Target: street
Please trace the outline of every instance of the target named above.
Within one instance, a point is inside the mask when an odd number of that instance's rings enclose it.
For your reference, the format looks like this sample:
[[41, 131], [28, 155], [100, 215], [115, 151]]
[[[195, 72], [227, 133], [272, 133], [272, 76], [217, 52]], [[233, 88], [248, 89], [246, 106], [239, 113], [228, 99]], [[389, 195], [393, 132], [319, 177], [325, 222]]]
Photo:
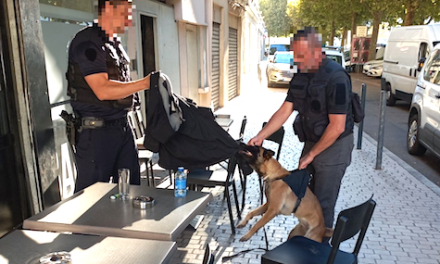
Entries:
[[[438, 186], [440, 186], [440, 159], [428, 150], [423, 156], [412, 156], [407, 151], [406, 140], [408, 117], [408, 112], [410, 104], [402, 101], [397, 101], [396, 106], [392, 107], [387, 106], [385, 110], [386, 121], [385, 128], [384, 147], [407, 163], [420, 173]], [[365, 109], [366, 115], [364, 121], [364, 132], [375, 140], [378, 140], [379, 128], [380, 104], [380, 93], [381, 89], [380, 85], [381, 79], [367, 76], [361, 73], [351, 73], [353, 91], [361, 95], [361, 87], [363, 82], [367, 85], [366, 104]], [[270, 90], [278, 92], [287, 92], [287, 87], [278, 86], [275, 88], [269, 88]], [[382, 164], [384, 168], [388, 164]], [[265, 73], [265, 68], [261, 70]]]
[[[423, 156], [415, 156], [411, 155], [407, 152], [406, 139], [408, 123], [408, 113], [410, 104], [399, 100], [394, 107], [387, 106], [385, 110], [385, 120], [386, 118], [385, 129], [384, 146], [393, 153], [411, 166], [427, 178], [440, 187], [440, 159], [428, 150]], [[364, 132], [376, 140], [378, 139], [379, 129], [380, 103], [380, 84], [381, 80], [378, 78], [372, 78], [360, 73], [351, 73], [353, 90], [361, 94], [361, 86], [364, 82], [367, 86], [367, 93], [365, 110], [366, 115], [364, 122]], [[382, 164], [383, 168], [388, 164]]]

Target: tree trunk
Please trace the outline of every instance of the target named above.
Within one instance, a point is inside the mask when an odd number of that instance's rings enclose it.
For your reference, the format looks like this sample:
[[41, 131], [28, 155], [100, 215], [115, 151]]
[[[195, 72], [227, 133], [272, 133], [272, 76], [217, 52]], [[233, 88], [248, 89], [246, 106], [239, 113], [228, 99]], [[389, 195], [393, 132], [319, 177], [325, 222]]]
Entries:
[[347, 27], [344, 26], [343, 29], [341, 41], [341, 44], [342, 50], [346, 50], [344, 48], [347, 35]]
[[335, 31], [336, 31], [335, 27], [335, 23], [336, 22], [332, 21], [331, 26], [331, 30], [330, 34], [329, 45], [332, 46], [334, 45]]
[[377, 11], [372, 14], [373, 16], [373, 33], [370, 42], [369, 52], [368, 61], [373, 60], [375, 59], [376, 51], [376, 47], [379, 29], [379, 26], [381, 22], [382, 14], [383, 16], [383, 11]]
[[413, 25], [414, 23], [415, 12], [419, 6], [419, 1], [417, 0], [406, 0], [405, 5], [406, 12], [403, 25], [406, 26]]
[[352, 15], [351, 31], [351, 39], [350, 43], [353, 43], [353, 35], [356, 34], [356, 27], [357, 13], [353, 12]]

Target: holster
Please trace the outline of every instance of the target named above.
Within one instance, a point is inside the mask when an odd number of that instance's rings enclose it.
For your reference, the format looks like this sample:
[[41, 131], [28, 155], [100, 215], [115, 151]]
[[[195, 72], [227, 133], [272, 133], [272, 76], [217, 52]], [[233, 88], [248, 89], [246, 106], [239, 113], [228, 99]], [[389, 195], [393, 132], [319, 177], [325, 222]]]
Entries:
[[66, 135], [69, 142], [72, 147], [72, 148], [75, 152], [76, 136], [76, 132], [78, 125], [78, 121], [73, 115], [68, 113], [64, 110], [63, 110], [60, 115], [65, 121], [66, 123]]
[[301, 118], [300, 114], [298, 114], [295, 119], [293, 123], [293, 128], [294, 132], [297, 136], [300, 142], [305, 142], [306, 140], [306, 135], [303, 128], [302, 118]]

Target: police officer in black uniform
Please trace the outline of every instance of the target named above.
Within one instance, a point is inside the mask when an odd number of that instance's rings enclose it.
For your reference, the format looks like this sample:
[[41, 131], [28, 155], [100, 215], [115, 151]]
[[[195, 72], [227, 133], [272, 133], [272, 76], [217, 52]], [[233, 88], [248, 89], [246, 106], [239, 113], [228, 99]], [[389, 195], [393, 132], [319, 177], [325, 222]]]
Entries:
[[127, 111], [133, 107], [135, 93], [149, 88], [150, 84], [149, 76], [137, 81], [131, 82], [129, 68], [129, 58], [116, 37], [117, 33], [124, 33], [125, 28], [131, 24], [131, 1], [125, 0], [99, 0], [98, 9], [99, 13], [97, 23], [78, 32], [70, 44], [68, 69], [66, 75], [68, 82], [68, 94], [71, 98], [71, 105], [75, 114], [75, 154], [78, 172], [75, 188], [75, 193], [97, 182], [108, 182], [112, 175], [115, 182], [118, 177], [118, 168], [130, 168], [130, 184], [140, 184], [140, 172], [137, 149], [135, 145], [132, 131], [127, 121]]
[[311, 189], [317, 197], [323, 210], [325, 225], [330, 228], [333, 226], [335, 205], [338, 195], [341, 181], [346, 169], [351, 162], [351, 154], [353, 147], [353, 120], [351, 107], [351, 82], [349, 76], [339, 63], [326, 58], [322, 50], [320, 35], [312, 28], [306, 28], [295, 33], [293, 45], [294, 59], [298, 65], [298, 72], [291, 80], [288, 93], [285, 101], [279, 109], [271, 118], [267, 125], [253, 138], [249, 141], [248, 145], [261, 145], [263, 140], [279, 129], [293, 112], [295, 109], [299, 112], [294, 123], [294, 129], [300, 140], [305, 143], [299, 163], [298, 169], [308, 169], [313, 176], [310, 185]]

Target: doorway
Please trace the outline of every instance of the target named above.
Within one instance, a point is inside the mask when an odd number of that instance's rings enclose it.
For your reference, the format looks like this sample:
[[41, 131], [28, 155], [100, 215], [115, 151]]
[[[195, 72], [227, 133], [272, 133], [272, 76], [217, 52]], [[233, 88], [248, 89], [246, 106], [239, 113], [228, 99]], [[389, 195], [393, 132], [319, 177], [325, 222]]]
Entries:
[[147, 76], [150, 73], [156, 70], [155, 49], [154, 21], [152, 17], [141, 15], [141, 27], [142, 49], [143, 76]]
[[[12, 82], [12, 75], [9, 54], [7, 46], [7, 34], [5, 34], [6, 25], [2, 19], [0, 19], [0, 237], [4, 235], [15, 227], [21, 224], [24, 219], [30, 216], [30, 211], [27, 202], [27, 191], [23, 166], [21, 149], [19, 145], [18, 130], [18, 124]], [[0, 3], [0, 10], [4, 10], [1, 1]], [[0, 18], [5, 17], [0, 13]]]
[[186, 24], [186, 31], [187, 63], [187, 68], [188, 84], [189, 98], [190, 98], [197, 103], [199, 103], [199, 99], [198, 88], [200, 87], [199, 82], [200, 77], [199, 76], [199, 50], [198, 37], [197, 26], [188, 24]]

